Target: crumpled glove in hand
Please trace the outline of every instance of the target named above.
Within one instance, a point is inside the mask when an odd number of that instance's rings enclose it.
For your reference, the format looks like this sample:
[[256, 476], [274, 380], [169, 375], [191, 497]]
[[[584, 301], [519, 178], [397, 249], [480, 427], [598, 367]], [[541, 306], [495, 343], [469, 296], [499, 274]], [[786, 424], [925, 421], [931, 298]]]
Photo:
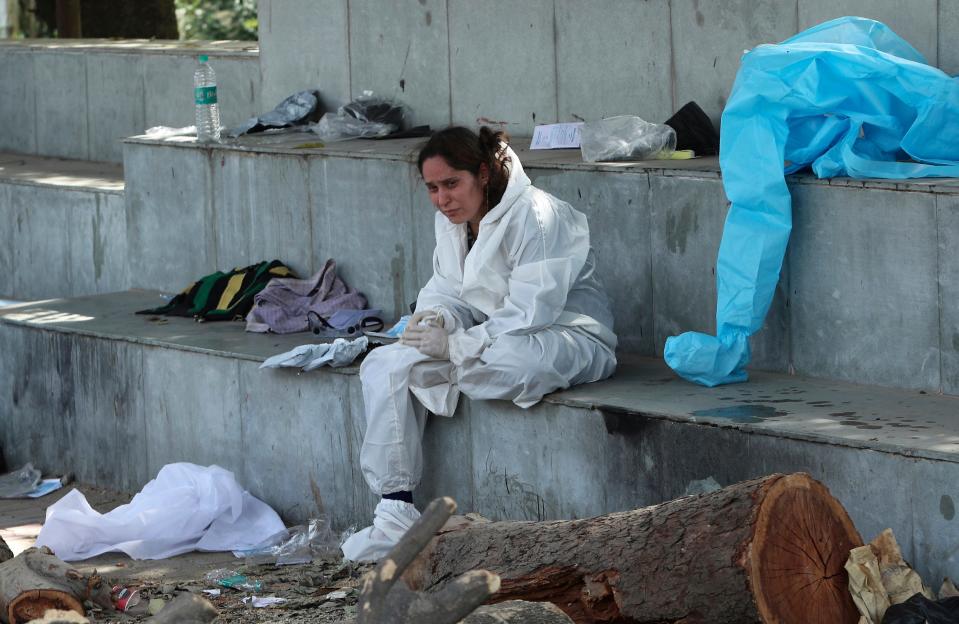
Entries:
[[413, 318], [400, 338], [400, 343], [410, 346], [433, 358], [442, 360], [449, 359], [449, 352], [448, 335], [443, 326], [443, 318], [439, 316], [428, 320], [426, 324], [413, 324]]
[[407, 328], [419, 326], [421, 324], [431, 325], [440, 327], [444, 327], [445, 323], [444, 318], [436, 309], [427, 309], [414, 312], [408, 323]]

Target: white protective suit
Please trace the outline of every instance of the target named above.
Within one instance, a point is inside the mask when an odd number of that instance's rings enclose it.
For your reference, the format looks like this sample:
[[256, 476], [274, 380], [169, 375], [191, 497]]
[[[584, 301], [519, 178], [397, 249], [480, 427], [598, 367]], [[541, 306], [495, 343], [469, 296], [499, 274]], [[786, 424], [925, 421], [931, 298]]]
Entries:
[[395, 344], [373, 350], [360, 368], [367, 425], [361, 453], [361, 467], [368, 483], [376, 494], [413, 490], [420, 480], [422, 467], [421, 439], [425, 422], [425, 412], [413, 403], [411, 392], [430, 413], [451, 417], [461, 391], [473, 399], [507, 399], [526, 409], [548, 393], [580, 383], [593, 382], [610, 376], [616, 367], [616, 342], [608, 299], [594, 272], [595, 265], [586, 217], [566, 203], [531, 185], [515, 153], [506, 147], [510, 162], [509, 182], [501, 201], [481, 219], [478, 236], [471, 250], [467, 251], [466, 224], [454, 225], [439, 211], [435, 218], [434, 274], [417, 298], [417, 310], [436, 310], [443, 315], [449, 338], [449, 361], [434, 359], [407, 345]]

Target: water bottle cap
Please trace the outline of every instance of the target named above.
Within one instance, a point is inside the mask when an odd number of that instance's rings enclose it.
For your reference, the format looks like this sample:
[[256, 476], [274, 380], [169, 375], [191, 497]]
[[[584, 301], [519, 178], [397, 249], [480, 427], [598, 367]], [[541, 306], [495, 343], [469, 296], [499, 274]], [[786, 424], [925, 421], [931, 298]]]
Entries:
[[208, 56], [206, 55], [199, 55], [199, 62], [204, 63], [208, 61]]

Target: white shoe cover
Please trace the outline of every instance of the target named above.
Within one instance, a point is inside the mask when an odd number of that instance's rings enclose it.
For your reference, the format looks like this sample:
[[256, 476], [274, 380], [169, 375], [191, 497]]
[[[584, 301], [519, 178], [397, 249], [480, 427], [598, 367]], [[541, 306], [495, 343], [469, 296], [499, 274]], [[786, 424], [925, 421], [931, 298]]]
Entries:
[[421, 515], [412, 504], [401, 501], [383, 499], [377, 505], [374, 512], [373, 525], [356, 532], [345, 541], [341, 547], [346, 559], [353, 561], [377, 561], [387, 555]]

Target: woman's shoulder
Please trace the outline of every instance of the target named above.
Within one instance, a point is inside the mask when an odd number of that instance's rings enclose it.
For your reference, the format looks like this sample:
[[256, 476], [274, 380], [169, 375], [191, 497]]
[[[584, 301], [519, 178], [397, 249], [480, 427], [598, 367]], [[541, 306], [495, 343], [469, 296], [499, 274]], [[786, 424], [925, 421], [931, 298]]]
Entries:
[[583, 236], [588, 237], [588, 227], [585, 216], [566, 202], [541, 189], [530, 186], [520, 198], [520, 209], [514, 213], [510, 229], [512, 234], [507, 235], [507, 240], [517, 244], [521, 241], [539, 240], [550, 248], [564, 245]]
[[524, 210], [520, 211], [525, 222], [537, 222], [542, 228], [549, 225], [558, 226], [580, 214], [567, 202], [537, 187], [530, 185], [519, 199], [524, 205]]

